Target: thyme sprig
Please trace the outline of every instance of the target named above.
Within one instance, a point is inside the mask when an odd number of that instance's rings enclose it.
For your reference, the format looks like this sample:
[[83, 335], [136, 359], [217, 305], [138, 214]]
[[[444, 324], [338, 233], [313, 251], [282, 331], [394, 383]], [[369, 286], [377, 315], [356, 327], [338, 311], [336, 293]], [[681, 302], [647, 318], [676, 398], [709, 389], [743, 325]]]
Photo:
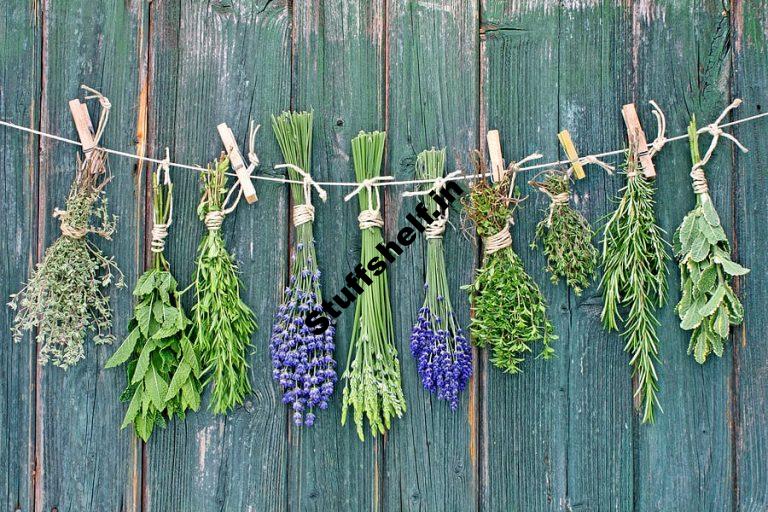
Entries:
[[227, 211], [224, 203], [229, 191], [227, 184], [227, 173], [230, 167], [228, 158], [222, 156], [200, 175], [203, 191], [197, 214], [205, 222], [207, 230], [199, 246], [194, 284], [196, 293], [196, 303], [193, 308], [196, 346], [205, 374], [205, 385], [212, 384], [211, 401], [210, 406], [215, 414], [224, 414], [242, 403], [251, 390], [248, 372], [247, 354], [252, 335], [257, 327], [253, 312], [239, 296], [242, 285], [234, 258], [227, 250], [220, 229]]
[[544, 181], [530, 183], [545, 193], [551, 200], [546, 217], [537, 224], [532, 248], [537, 248], [537, 241], [541, 242], [542, 249], [547, 259], [547, 270], [551, 275], [551, 281], [556, 284], [560, 278], [565, 279], [567, 285], [578, 295], [591, 283], [597, 263], [598, 251], [592, 242], [594, 235], [594, 231], [584, 216], [570, 205], [570, 180], [567, 172], [551, 171], [545, 174]]
[[731, 249], [719, 217], [710, 197], [703, 168], [697, 166], [701, 161], [695, 116], [688, 129], [692, 162], [695, 169], [692, 173], [696, 195], [696, 206], [685, 217], [675, 233], [673, 241], [674, 252], [678, 259], [681, 276], [681, 298], [676, 307], [682, 329], [692, 331], [688, 349], [698, 363], [703, 364], [711, 352], [721, 358], [731, 325], [739, 325], [743, 320], [744, 310], [730, 283], [733, 276], [745, 275], [750, 270], [731, 260]]
[[[491, 362], [507, 373], [518, 373], [526, 353], [531, 352], [533, 343], [542, 343], [540, 358], [549, 359], [555, 355], [551, 344], [556, 338], [553, 327], [547, 316], [547, 304], [538, 286], [526, 272], [520, 259], [510, 245], [493, 252], [488, 251], [488, 239], [509, 228], [509, 222], [519, 201], [519, 191], [509, 193], [514, 174], [511, 167], [498, 182], [490, 183], [485, 180], [478, 180], [471, 188], [469, 196], [463, 202], [468, 216], [475, 225], [478, 235], [487, 242], [482, 265], [478, 270], [474, 282], [463, 287], [469, 294], [474, 315], [471, 320], [470, 331], [473, 341], [478, 347], [491, 349]], [[475, 163], [477, 174], [486, 173], [486, 165], [479, 155], [475, 153]]]
[[[129, 403], [121, 428], [133, 425], [135, 433], [146, 442], [156, 425], [166, 427], [166, 422], [176, 415], [183, 419], [188, 408], [194, 411], [199, 409], [202, 371], [189, 334], [191, 324], [181, 304], [181, 293], [177, 289], [177, 283], [170, 270], [170, 266], [163, 253], [164, 242], [162, 237], [157, 245], [153, 244], [152, 265], [139, 279], [133, 292], [136, 302], [129, 325], [129, 335], [106, 363], [105, 369], [125, 364], [128, 382], [120, 400]], [[170, 221], [172, 206], [172, 185], [169, 181], [161, 183], [159, 170], [153, 174], [153, 213], [154, 225], [167, 227]]]
[[16, 311], [12, 332], [14, 341], [20, 341], [25, 332], [37, 329], [35, 340], [41, 345], [39, 360], [44, 365], [49, 361], [65, 370], [85, 357], [84, 343], [88, 333], [95, 333], [93, 340], [94, 344], [110, 343], [115, 339], [111, 333], [112, 315], [108, 290], [113, 283], [119, 288], [125, 286], [123, 275], [113, 257], [105, 255], [101, 249], [87, 239], [90, 234], [109, 240], [116, 229], [116, 216], [108, 214], [108, 201], [104, 191], [110, 180], [105, 152], [95, 148], [83, 162], [78, 162], [77, 170], [67, 198], [65, 210], [55, 209], [54, 216], [60, 220], [62, 234], [46, 251], [42, 262], [38, 263], [29, 280], [19, 292], [11, 296], [9, 307]]
[[[349, 407], [353, 409], [353, 417], [359, 438], [364, 441], [364, 420], [367, 418], [373, 437], [378, 433], [384, 434], [390, 427], [392, 417], [401, 417], [407, 409], [402, 389], [400, 365], [394, 343], [394, 331], [387, 275], [385, 266], [381, 272], [370, 277], [371, 282], [356, 301], [354, 321], [346, 369], [342, 377], [346, 382], [343, 393], [341, 424], [345, 424]], [[369, 133], [362, 132], [351, 141], [356, 180], [360, 182], [380, 176], [385, 142], [385, 132], [374, 131]], [[375, 246], [383, 242], [381, 230], [380, 206], [378, 192], [364, 189], [358, 195], [360, 212], [370, 212], [379, 220], [379, 224], [368, 227], [361, 226], [362, 233], [361, 264], [365, 267], [372, 259], [381, 257]]]
[[605, 225], [602, 246], [602, 262], [604, 273], [599, 286], [603, 294], [604, 305], [601, 316], [605, 328], [609, 330], [621, 330], [621, 335], [626, 341], [625, 350], [631, 354], [630, 363], [637, 381], [636, 395], [641, 402], [643, 422], [654, 422], [654, 407], [659, 405], [657, 396], [658, 380], [655, 364], [658, 360], [658, 343], [656, 309], [665, 305], [667, 292], [667, 276], [666, 263], [668, 255], [662, 229], [658, 226], [654, 210], [654, 183], [642, 175], [636, 154], [629, 150], [623, 172], [627, 180], [617, 207]]

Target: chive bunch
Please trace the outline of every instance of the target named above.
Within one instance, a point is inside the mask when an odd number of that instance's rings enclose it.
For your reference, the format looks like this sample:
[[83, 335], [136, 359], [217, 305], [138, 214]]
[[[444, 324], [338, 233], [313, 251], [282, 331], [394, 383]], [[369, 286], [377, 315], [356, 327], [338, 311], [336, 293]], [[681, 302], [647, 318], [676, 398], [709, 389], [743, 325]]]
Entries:
[[[402, 390], [400, 367], [394, 342], [394, 332], [386, 269], [371, 277], [371, 283], [358, 298], [355, 305], [354, 323], [346, 369], [342, 377], [345, 381], [342, 402], [342, 425], [345, 424], [349, 407], [353, 408], [353, 416], [359, 438], [364, 441], [364, 418], [368, 419], [372, 435], [389, 430], [392, 417], [401, 417], [407, 408]], [[376, 188], [370, 187], [359, 192], [358, 197], [361, 214], [359, 218], [362, 233], [361, 264], [365, 266], [378, 255], [376, 246], [383, 242], [381, 230], [383, 223], [380, 213], [380, 199]], [[362, 132], [352, 140], [352, 148], [355, 176], [359, 183], [380, 176], [385, 142], [385, 132], [374, 131], [369, 133]]]
[[[316, 418], [315, 408], [326, 409], [337, 379], [334, 356], [334, 340], [335, 328], [331, 325], [321, 334], [314, 334], [307, 324], [307, 317], [311, 312], [322, 313], [321, 275], [317, 261], [312, 227], [313, 209], [305, 196], [306, 191], [302, 185], [293, 183], [291, 187], [294, 209], [293, 221], [296, 231], [296, 240], [292, 260], [289, 284], [285, 289], [283, 301], [276, 314], [270, 342], [270, 350], [273, 367], [273, 377], [281, 386], [283, 393], [282, 401], [293, 409], [293, 420], [296, 425], [312, 426]], [[286, 163], [295, 165], [309, 174], [311, 162], [313, 113], [309, 112], [284, 112], [280, 115], [272, 118], [272, 127], [281, 149]], [[290, 179], [300, 181], [305, 178], [290, 166], [288, 171]]]
[[257, 327], [252, 310], [239, 298], [242, 285], [234, 258], [227, 250], [220, 229], [221, 225], [228, 210], [224, 203], [228, 193], [227, 176], [230, 167], [228, 158], [223, 156], [201, 174], [203, 192], [197, 215], [205, 222], [207, 230], [198, 248], [197, 266], [194, 282], [197, 299], [193, 309], [196, 345], [206, 377], [205, 384], [213, 383], [211, 407], [215, 414], [224, 414], [243, 402], [244, 398], [252, 392], [248, 374], [247, 353], [252, 335]]
[[[471, 349], [462, 329], [459, 325], [451, 303], [446, 273], [442, 232], [445, 227], [446, 218], [441, 216], [427, 233], [427, 272], [424, 286], [426, 298], [419, 312], [416, 324], [412, 328], [410, 346], [412, 354], [417, 362], [419, 375], [425, 389], [436, 394], [438, 399], [447, 401], [452, 410], [457, 410], [459, 394], [465, 389], [472, 374], [472, 358]], [[445, 150], [431, 150], [419, 153], [416, 162], [416, 173], [418, 179], [434, 180], [443, 177], [445, 162]], [[431, 195], [423, 195], [423, 199], [427, 212], [440, 211], [440, 207]]]

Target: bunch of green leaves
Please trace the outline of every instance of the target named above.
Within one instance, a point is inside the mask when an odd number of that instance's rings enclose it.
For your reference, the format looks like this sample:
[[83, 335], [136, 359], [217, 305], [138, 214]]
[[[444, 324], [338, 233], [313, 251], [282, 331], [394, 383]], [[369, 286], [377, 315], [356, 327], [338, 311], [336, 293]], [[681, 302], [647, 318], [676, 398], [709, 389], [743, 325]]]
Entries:
[[[129, 325], [129, 335], [104, 366], [110, 368], [126, 364], [128, 384], [121, 396], [121, 401], [130, 402], [121, 428], [132, 424], [137, 435], [146, 442], [156, 425], [165, 427], [167, 421], [176, 415], [183, 419], [187, 409], [198, 410], [200, 403], [201, 384], [200, 380], [202, 372], [189, 333], [191, 324], [181, 304], [181, 293], [177, 289], [177, 283], [170, 270], [170, 266], [162, 252], [154, 253], [152, 266], [139, 279], [133, 293], [137, 301]], [[158, 171], [153, 175], [154, 209], [154, 221], [156, 225], [168, 223], [172, 200], [172, 183], [161, 184]]]
[[[540, 241], [547, 260], [546, 270], [551, 274], [551, 281], [556, 284], [560, 278], [564, 278], [568, 286], [578, 295], [591, 283], [597, 265], [598, 251], [592, 242], [594, 231], [584, 216], [567, 203], [553, 201], [547, 211], [547, 217], [536, 225], [535, 240], [531, 245], [532, 249], [537, 246], [536, 241]], [[548, 172], [541, 183], [533, 183], [539, 188], [545, 191], [550, 198], [570, 194], [570, 181], [567, 173], [557, 172]]]
[[[342, 425], [345, 424], [349, 406], [353, 409], [353, 416], [359, 438], [364, 441], [364, 416], [368, 419], [372, 435], [386, 432], [390, 427], [392, 417], [400, 417], [405, 413], [406, 405], [401, 383], [401, 374], [397, 351], [394, 344], [394, 331], [387, 275], [386, 271], [372, 277], [372, 282], [356, 300], [354, 322], [346, 368], [342, 377], [345, 381], [342, 402]], [[358, 182], [380, 176], [386, 133], [377, 131], [367, 133], [362, 132], [352, 140], [352, 149], [355, 175]], [[362, 229], [361, 263], [365, 266], [370, 260], [380, 256], [375, 246], [383, 241], [381, 229], [377, 227]], [[364, 188], [358, 195], [360, 210], [379, 209], [378, 196], [370, 197]]]
[[604, 301], [601, 317], [605, 328], [609, 330], [622, 330], [621, 335], [626, 341], [625, 350], [631, 354], [630, 363], [637, 381], [636, 395], [642, 402], [642, 422], [652, 422], [654, 418], [654, 408], [657, 404], [658, 377], [655, 367], [658, 356], [658, 345], [656, 309], [665, 305], [667, 290], [667, 276], [666, 263], [668, 256], [662, 230], [657, 224], [654, 209], [654, 183], [643, 176], [635, 153], [629, 150], [623, 172], [627, 177], [627, 184], [619, 201], [618, 206], [605, 225], [602, 249], [602, 262], [604, 273], [600, 283]]
[[[474, 282], [463, 287], [469, 294], [474, 314], [469, 325], [473, 341], [478, 347], [491, 349], [491, 362], [507, 373], [518, 373], [526, 353], [531, 352], [533, 343], [542, 343], [541, 358], [550, 359], [555, 353], [550, 343], [557, 339], [553, 327], [547, 316], [547, 304], [538, 286], [526, 272], [520, 258], [510, 246], [484, 256], [482, 265], [477, 272]], [[506, 228], [513, 213], [510, 209], [519, 203], [519, 192], [509, 193], [515, 173], [509, 171], [497, 182], [490, 183], [485, 180], [479, 180], [472, 185], [469, 195], [463, 202], [468, 217], [475, 225], [478, 235], [484, 239], [496, 234]], [[475, 153], [475, 164], [478, 174], [484, 174], [488, 171], [483, 160]]]
[[[682, 296], [675, 309], [681, 320], [680, 327], [685, 330], [692, 330], [688, 351], [702, 365], [710, 353], [722, 357], [724, 344], [727, 339], [731, 325], [739, 325], [743, 320], [743, 307], [730, 285], [731, 277], [745, 275], [749, 270], [732, 261], [730, 255], [730, 245], [708, 192], [696, 193], [696, 206], [685, 217], [674, 236], [673, 243], [675, 253], [679, 261]], [[688, 130], [693, 165], [701, 161], [695, 117]]]
[[[199, 245], [194, 280], [197, 301], [193, 308], [196, 347], [205, 375], [204, 385], [212, 384], [211, 409], [217, 414], [224, 414], [238, 405], [251, 393], [248, 371], [247, 354], [252, 335], [257, 327], [253, 312], [240, 297], [241, 282], [234, 258], [227, 250], [220, 229], [210, 226]], [[223, 204], [228, 193], [227, 176], [230, 167], [228, 159], [223, 156], [201, 174], [203, 193], [198, 209], [199, 218], [204, 221], [213, 212], [224, 213]]]
[[108, 290], [113, 281], [118, 288], [125, 286], [122, 275], [113, 257], [105, 256], [101, 249], [86, 238], [90, 233], [109, 240], [116, 229], [116, 217], [108, 214], [108, 203], [104, 190], [109, 180], [105, 153], [97, 149], [92, 152], [84, 162], [80, 162], [66, 202], [66, 210], [55, 210], [54, 216], [61, 221], [63, 233], [46, 251], [42, 262], [38, 263], [29, 280], [19, 292], [11, 296], [9, 307], [16, 311], [12, 332], [14, 341], [20, 341], [25, 333], [36, 329], [36, 340], [41, 346], [38, 358], [43, 365], [49, 361], [65, 370], [84, 358], [84, 343], [88, 333], [94, 333], [93, 341], [97, 344], [112, 342], [114, 338], [111, 333], [112, 317]]

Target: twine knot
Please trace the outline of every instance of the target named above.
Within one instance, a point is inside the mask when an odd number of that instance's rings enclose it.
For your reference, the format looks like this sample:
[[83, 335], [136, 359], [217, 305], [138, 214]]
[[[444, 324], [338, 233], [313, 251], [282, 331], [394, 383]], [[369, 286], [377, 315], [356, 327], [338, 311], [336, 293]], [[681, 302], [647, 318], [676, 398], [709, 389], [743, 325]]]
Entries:
[[71, 225], [69, 221], [69, 214], [67, 211], [56, 208], [53, 213], [53, 217], [59, 219], [60, 223], [60, 229], [63, 235], [72, 239], [82, 239], [90, 231], [84, 227], [77, 228]]
[[314, 187], [323, 202], [327, 201], [327, 193], [311, 176], [309, 172], [296, 165], [287, 163], [274, 166], [275, 169], [286, 168], [291, 169], [303, 177], [302, 183], [304, 199], [305, 203], [294, 206], [292, 210], [292, 217], [294, 226], [297, 227], [303, 224], [314, 221], [314, 215], [315, 209], [312, 204], [312, 198], [311, 189]]
[[497, 233], [483, 239], [484, 245], [484, 251], [486, 255], [490, 255], [504, 248], [511, 246], [512, 240], [508, 223], [504, 228]]
[[204, 222], [207, 228], [211, 232], [219, 231], [222, 225], [225, 215], [221, 210], [211, 210], [205, 215]]
[[[721, 124], [731, 110], [735, 109], [741, 104], [742, 100], [737, 98], [729, 105], [722, 112], [715, 121], [698, 130], [696, 134], [708, 133], [713, 137], [706, 152], [699, 162], [693, 165], [691, 172], [691, 176], [694, 180], [694, 190], [696, 190], [697, 180], [704, 183], [704, 187], [706, 187], [706, 180], [703, 173], [703, 168], [708, 162], [712, 156], [721, 137], [729, 139], [743, 152], [748, 152], [748, 149], [734, 136], [723, 131]], [[702, 171], [700, 174], [696, 171]]]
[[[599, 159], [594, 155], [588, 155], [579, 159], [579, 163], [583, 165], [592, 164], [596, 165], [600, 167], [609, 174], [612, 174], [615, 169], [615, 167]], [[569, 172], [573, 170], [573, 166], [569, 167]]]
[[[381, 204], [379, 188], [376, 184], [383, 181], [390, 181], [394, 179], [392, 176], [379, 176], [366, 179], [359, 183], [354, 190], [344, 197], [344, 201], [348, 201], [353, 197], [359, 194], [362, 190], [366, 190], [368, 208], [361, 211], [358, 217], [358, 222], [360, 230], [377, 227], [381, 228], [384, 224], [380, 211]], [[375, 193], [375, 207], [373, 197]]]

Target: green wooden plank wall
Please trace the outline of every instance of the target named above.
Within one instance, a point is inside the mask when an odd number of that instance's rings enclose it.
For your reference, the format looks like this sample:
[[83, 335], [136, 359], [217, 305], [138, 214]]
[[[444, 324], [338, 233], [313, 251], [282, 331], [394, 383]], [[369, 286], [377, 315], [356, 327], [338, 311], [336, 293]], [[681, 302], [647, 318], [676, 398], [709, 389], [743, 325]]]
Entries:
[[[752, 151], [742, 155], [725, 142], [710, 165], [710, 187], [739, 259], [754, 270], [738, 284], [748, 315], [723, 356], [700, 367], [685, 352], [687, 341], [670, 306], [661, 313], [661, 399], [664, 409], [653, 426], [641, 425], [633, 409], [632, 382], [620, 339], [599, 328], [600, 298], [594, 287], [579, 297], [548, 281], [541, 254], [527, 247], [546, 200], [532, 192], [514, 227], [514, 245], [547, 298], [558, 335], [555, 361], [527, 360], [523, 375], [506, 376], [491, 367], [484, 352], [476, 353], [475, 376], [456, 414], [422, 390], [409, 350], [408, 331], [422, 300], [424, 246], [419, 240], [391, 269], [391, 290], [408, 412], [386, 436], [360, 443], [352, 428], [339, 427], [340, 396], [309, 431], [294, 428], [272, 381], [267, 347], [271, 318], [287, 276], [291, 236], [286, 187], [258, 182], [259, 201], [226, 219], [225, 238], [242, 265], [246, 299], [254, 308], [260, 326], [250, 358], [254, 394], [243, 407], [224, 419], [202, 411], [157, 432], [146, 446], [121, 430], [123, 373], [101, 369], [114, 348], [88, 346], [88, 359], [67, 372], [37, 365], [35, 345], [10, 343], [10, 311], [0, 313], [0, 506], [11, 511], [405, 510], [570, 511], [768, 510], [768, 322], [765, 195], [768, 191], [767, 121], [738, 126], [734, 132]], [[737, 118], [768, 109], [768, 2], [761, 0], [190, 0], [13, 0], [0, 7], [0, 118], [74, 138], [66, 102], [83, 82], [107, 92], [115, 108], [104, 141], [111, 147], [158, 156], [167, 145], [174, 160], [204, 164], [220, 151], [214, 125], [226, 120], [243, 143], [250, 119], [264, 125], [257, 144], [264, 174], [282, 159], [269, 127], [269, 115], [285, 109], [315, 109], [313, 171], [321, 180], [352, 180], [349, 140], [360, 130], [387, 129], [386, 172], [400, 178], [412, 177], [415, 154], [430, 147], [448, 146], [448, 171], [468, 166], [467, 151], [480, 146], [487, 128], [500, 128], [506, 158], [519, 158], [539, 149], [550, 159], [561, 155], [554, 133], [567, 127], [582, 151], [621, 148], [625, 137], [619, 106], [635, 100], [646, 125], [653, 126], [645, 102], [654, 98], [664, 107], [672, 134], [681, 133], [692, 113], [709, 121], [735, 96], [745, 99]], [[59, 228], [49, 215], [65, 198], [75, 161], [74, 148], [0, 128], [0, 164], [7, 208], [0, 244], [0, 292], [6, 297], [18, 288]], [[116, 255], [131, 287], [147, 257], [147, 166], [112, 157], [111, 205], [120, 216], [119, 235], [104, 247]], [[317, 206], [316, 235], [326, 294], [340, 288], [360, 249], [356, 202], [344, 203], [342, 190], [331, 189], [328, 202]], [[167, 252], [183, 284], [187, 284], [202, 227], [194, 212], [199, 190], [195, 174], [175, 170], [177, 209]], [[692, 204], [686, 144], [670, 144], [657, 159], [659, 218], [671, 233]], [[450, 285], [463, 325], [469, 320], [468, 304], [459, 287], [469, 281], [479, 260], [477, 245], [458, 229], [445, 235]], [[595, 224], [610, 211], [621, 180], [593, 169], [575, 188], [576, 203]], [[394, 236], [414, 202], [389, 188], [384, 197], [387, 236]], [[132, 304], [128, 291], [114, 293], [117, 334], [123, 335]], [[352, 320], [349, 310], [339, 319], [338, 359], [346, 357]], [[671, 304], [679, 298], [676, 268], [671, 265]]]

